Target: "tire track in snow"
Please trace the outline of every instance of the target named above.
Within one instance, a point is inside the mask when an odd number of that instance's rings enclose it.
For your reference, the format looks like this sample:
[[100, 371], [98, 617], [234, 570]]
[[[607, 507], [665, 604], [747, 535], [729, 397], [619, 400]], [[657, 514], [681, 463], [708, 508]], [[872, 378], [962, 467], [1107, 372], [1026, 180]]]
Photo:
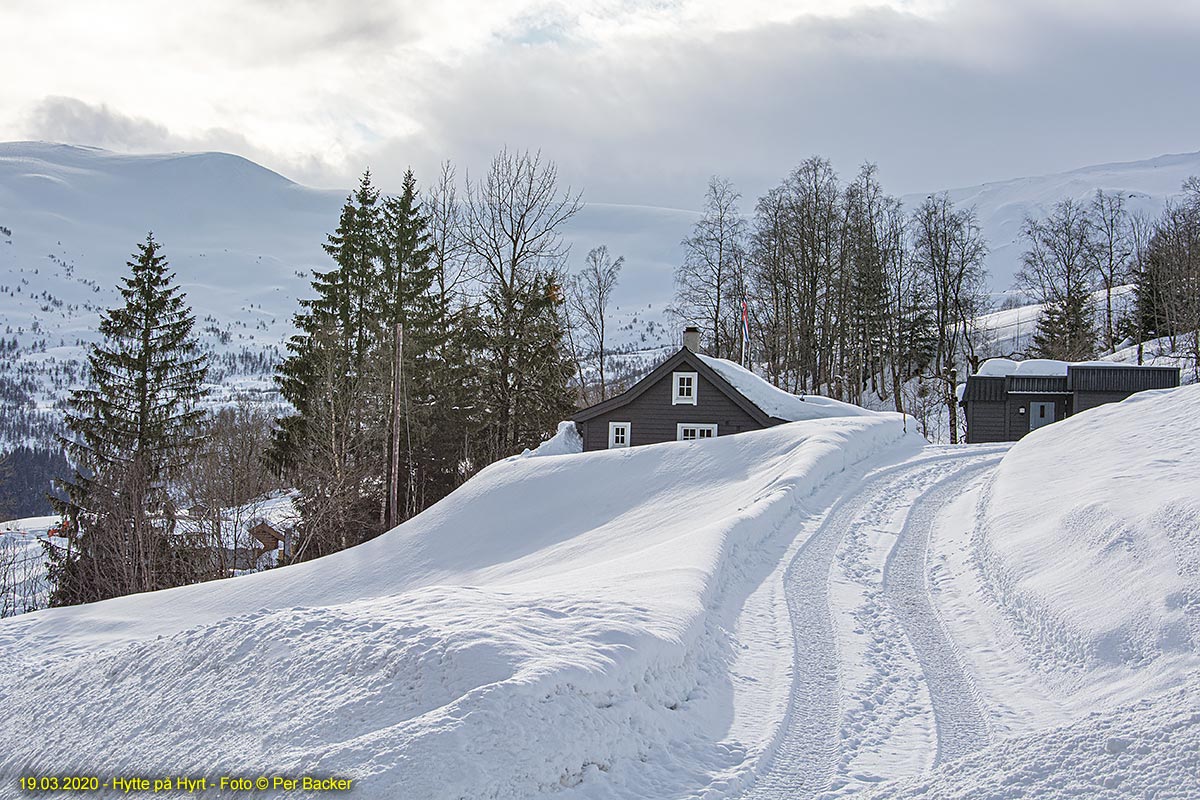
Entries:
[[930, 596], [926, 569], [928, 545], [933, 525], [939, 511], [977, 479], [981, 471], [998, 463], [999, 455], [961, 470], [922, 495], [913, 506], [885, 567], [883, 582], [884, 596], [898, 618], [916, 654], [932, 704], [937, 736], [936, 765], [965, 755], [986, 745], [989, 739], [989, 729], [972, 682], [964, 672], [961, 657], [946, 631]]
[[[829, 590], [830, 573], [839, 547], [851, 528], [863, 520], [883, 518], [912, 503], [947, 472], [956, 473], [983, 460], [996, 460], [995, 454], [960, 450], [902, 464], [868, 476], [859, 490], [838, 502], [812, 537], [798, 551], [785, 572], [785, 592], [793, 627], [794, 645], [792, 690], [787, 713], [768, 765], [744, 797], [748, 800], [801, 800], [828, 790], [838, 775], [841, 760], [842, 692], [838, 647]], [[918, 562], [924, 596], [924, 547], [922, 543]]]

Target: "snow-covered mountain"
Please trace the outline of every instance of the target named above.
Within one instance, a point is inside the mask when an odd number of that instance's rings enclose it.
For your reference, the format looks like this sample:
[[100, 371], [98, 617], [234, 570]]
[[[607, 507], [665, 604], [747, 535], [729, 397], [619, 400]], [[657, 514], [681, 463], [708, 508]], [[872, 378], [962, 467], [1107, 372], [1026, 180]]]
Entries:
[[1015, 445], [928, 446], [892, 413], [814, 420], [718, 439], [595, 452], [516, 457], [492, 464], [440, 503], [378, 539], [325, 558], [253, 575], [0, 620], [0, 776], [91, 771], [201, 777], [313, 774], [351, 778], [364, 797], [618, 798], [1015, 797], [1193, 797], [1200, 740], [1200, 540], [1200, 446], [1184, 435], [1200, 410], [1200, 387], [1183, 387], [1088, 411], [1034, 432]]
[[[218, 403], [239, 395], [262, 396], [273, 392], [270, 374], [301, 298], [309, 294], [310, 270], [329, 267], [322, 245], [335, 224], [345, 193], [304, 187], [241, 157], [218, 153], [123, 155], [92, 148], [35, 142], [0, 143], [0, 330], [6, 346], [0, 349], [0, 379], [7, 403], [27, 399], [46, 410], [78, 379], [84, 344], [95, 340], [100, 311], [118, 303], [116, 286], [136, 245], [152, 230], [194, 307], [205, 343], [218, 357], [214, 400]], [[657, 323], [670, 294], [676, 247], [697, 216], [691, 211], [592, 203], [573, 222], [568, 235], [577, 259], [600, 242], [628, 256], [617, 301], [616, 333], [630, 350], [654, 349], [673, 340]]]
[[236, 391], [261, 392], [271, 388], [267, 372], [289, 332], [297, 300], [306, 287], [305, 272], [323, 261], [321, 232], [337, 214], [341, 194], [307, 189], [240, 157], [215, 153], [156, 156], [124, 156], [87, 148], [39, 143], [0, 144], [0, 333], [18, 348], [0, 360], [0, 374], [44, 409], [78, 380], [84, 344], [95, 340], [100, 310], [118, 304], [116, 286], [138, 244], [153, 230], [194, 307], [205, 344], [220, 356], [214, 380], [224, 386], [223, 398]]
[[[135, 246], [153, 230], [195, 307], [206, 344], [218, 355], [214, 401], [223, 402], [235, 396], [271, 396], [270, 370], [288, 333], [299, 298], [308, 295], [310, 269], [329, 265], [321, 244], [335, 224], [344, 192], [310, 189], [240, 157], [218, 153], [124, 155], [91, 148], [35, 142], [0, 143], [0, 366], [0, 391], [9, 405], [48, 409], [78, 380], [83, 345], [93, 340], [100, 310], [118, 302], [115, 287]], [[616, 297], [615, 341], [627, 352], [618, 359], [633, 372], [646, 367], [676, 339], [676, 331], [665, 326], [663, 313], [673, 294], [672, 273], [680, 257], [680, 242], [699, 215], [696, 211], [592, 202], [566, 230], [576, 268], [589, 248], [602, 243], [627, 258]], [[1200, 173], [1200, 152], [1097, 167], [952, 190], [954, 201], [975, 206], [991, 247], [988, 264], [996, 292], [1009, 288], [1021, 249], [1016, 235], [1025, 214], [1043, 214], [1062, 197], [1088, 198], [1097, 188], [1127, 192], [1131, 208], [1156, 212], [1188, 175]], [[0, 430], [0, 447], [20, 438], [23, 422]], [[905, 198], [913, 206], [924, 196]]]
[[[1165, 155], [1145, 160], [1089, 166], [1060, 173], [995, 182], [949, 190], [950, 198], [961, 207], [972, 206], [976, 209], [983, 234], [989, 245], [987, 264], [989, 285], [998, 293], [1011, 289], [1024, 247], [1020, 241], [1020, 229], [1025, 217], [1041, 218], [1047, 215], [1056, 203], [1067, 198], [1089, 202], [1097, 190], [1122, 193], [1131, 212], [1144, 212], [1152, 218], [1158, 215], [1169, 198], [1180, 194], [1182, 184], [1189, 176], [1200, 175], [1200, 152], [1183, 154]], [[927, 195], [915, 194], [903, 197], [906, 207], [912, 208], [920, 204]]]

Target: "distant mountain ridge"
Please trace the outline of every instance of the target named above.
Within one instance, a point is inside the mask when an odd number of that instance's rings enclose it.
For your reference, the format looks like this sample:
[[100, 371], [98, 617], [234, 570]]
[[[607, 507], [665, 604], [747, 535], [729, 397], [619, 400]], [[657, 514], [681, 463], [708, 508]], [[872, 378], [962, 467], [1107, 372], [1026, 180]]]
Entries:
[[[1024, 247], [1020, 240], [1020, 228], [1026, 216], [1041, 218], [1048, 214], [1056, 203], [1067, 198], [1083, 201], [1091, 200], [1097, 189], [1125, 194], [1127, 206], [1131, 212], [1142, 212], [1154, 218], [1161, 212], [1167, 200], [1180, 194], [1182, 184], [1189, 176], [1200, 175], [1200, 152], [1161, 155], [1145, 160], [1091, 165], [1053, 174], [1018, 178], [946, 190], [958, 206], [975, 206], [983, 233], [989, 244], [987, 263], [990, 287], [999, 293], [1011, 288]], [[907, 208], [917, 206], [927, 195], [919, 193], [902, 197]]]
[[[329, 266], [322, 245], [336, 223], [346, 191], [308, 188], [240, 156], [214, 152], [129, 155], [88, 147], [42, 142], [0, 142], [0, 336], [0, 398], [7, 404], [48, 409], [77, 381], [86, 343], [95, 340], [100, 311], [117, 303], [116, 286], [137, 243], [153, 230], [193, 305], [205, 343], [217, 357], [218, 403], [242, 394], [259, 397], [272, 396], [271, 367], [290, 333], [299, 298], [310, 296], [310, 270]], [[577, 270], [589, 248], [603, 244], [626, 259], [616, 297], [615, 344], [623, 348], [634, 366], [675, 343], [675, 331], [663, 326], [665, 309], [673, 295], [673, 272], [682, 255], [680, 244], [700, 215], [696, 211], [629, 204], [591, 203], [564, 230], [572, 249], [569, 267]], [[1041, 216], [1063, 197], [1087, 200], [1097, 188], [1126, 193], [1130, 208], [1156, 215], [1189, 175], [1200, 174], [1200, 153], [1185, 153], [1129, 162], [1089, 166], [1050, 175], [1020, 178], [948, 190], [957, 204], [975, 206], [990, 249], [988, 264], [993, 291], [1008, 290], [1020, 259], [1019, 228], [1026, 214]], [[0, 423], [0, 449], [14, 442], [14, 434]], [[919, 193], [902, 198], [911, 209], [926, 197]]]

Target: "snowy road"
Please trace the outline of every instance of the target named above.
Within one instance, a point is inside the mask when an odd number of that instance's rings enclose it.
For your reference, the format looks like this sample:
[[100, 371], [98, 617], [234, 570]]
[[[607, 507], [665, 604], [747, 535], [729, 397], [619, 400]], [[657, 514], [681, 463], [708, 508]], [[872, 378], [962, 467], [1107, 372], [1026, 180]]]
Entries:
[[793, 688], [790, 703], [774, 752], [746, 797], [752, 800], [796, 799], [848, 793], [900, 775], [921, 773], [940, 762], [971, 752], [988, 743], [988, 730], [972, 686], [930, 600], [926, 584], [926, 548], [937, 511], [997, 464], [1006, 447], [930, 448], [918, 459], [868, 475], [854, 494], [844, 497], [795, 556], [784, 577], [794, 636]]

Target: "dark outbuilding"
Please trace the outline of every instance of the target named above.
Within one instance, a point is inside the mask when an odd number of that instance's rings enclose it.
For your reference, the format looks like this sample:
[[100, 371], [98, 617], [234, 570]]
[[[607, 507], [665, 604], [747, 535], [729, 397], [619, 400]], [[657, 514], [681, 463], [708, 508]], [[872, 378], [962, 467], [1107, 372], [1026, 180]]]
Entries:
[[1065, 374], [1050, 364], [1046, 371], [1059, 374], [1038, 374], [1025, 370], [1003, 375], [972, 375], [968, 377], [961, 403], [965, 410], [968, 443], [1016, 441], [1032, 430], [1096, 406], [1123, 400], [1139, 391], [1179, 387], [1180, 373], [1178, 368], [1166, 367], [1089, 364], [1065, 365]]

